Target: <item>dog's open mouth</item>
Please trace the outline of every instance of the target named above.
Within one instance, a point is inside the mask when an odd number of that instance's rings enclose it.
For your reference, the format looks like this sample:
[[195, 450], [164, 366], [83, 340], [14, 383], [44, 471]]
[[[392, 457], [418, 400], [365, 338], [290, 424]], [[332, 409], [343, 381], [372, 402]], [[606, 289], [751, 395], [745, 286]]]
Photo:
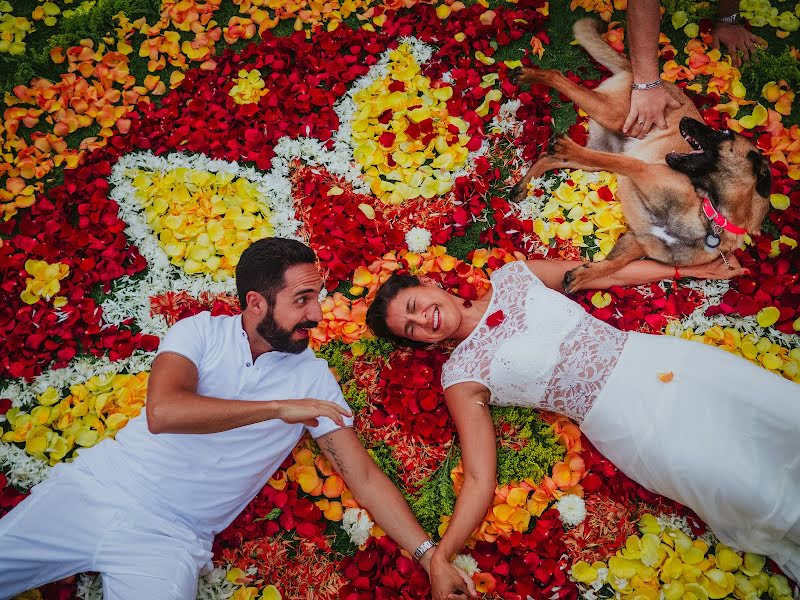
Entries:
[[668, 165], [674, 169], [690, 176], [694, 176], [704, 171], [710, 167], [714, 159], [713, 144], [709, 138], [709, 127], [693, 119], [685, 117], [680, 121], [679, 129], [681, 136], [685, 139], [691, 150], [687, 152], [671, 151], [665, 158]]
[[704, 150], [699, 142], [695, 138], [690, 135], [684, 135], [684, 138], [687, 142], [692, 148], [692, 151], [688, 154], [696, 154], [703, 153]]
[[695, 123], [694, 121], [686, 119], [682, 119], [679, 125], [679, 130], [682, 136], [693, 150], [687, 154], [699, 154], [705, 152], [702, 144], [692, 133], [689, 129], [696, 129]]

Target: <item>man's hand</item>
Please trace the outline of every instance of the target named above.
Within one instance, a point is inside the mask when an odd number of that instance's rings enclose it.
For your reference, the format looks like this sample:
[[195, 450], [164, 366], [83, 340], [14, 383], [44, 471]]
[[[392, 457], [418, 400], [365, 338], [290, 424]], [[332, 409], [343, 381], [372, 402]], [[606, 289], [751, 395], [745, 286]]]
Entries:
[[301, 423], [310, 427], [318, 426], [318, 417], [326, 417], [332, 420], [342, 428], [344, 425], [343, 416], [353, 416], [350, 412], [333, 402], [318, 399], [306, 398], [307, 399], [285, 400], [274, 401], [278, 403], [278, 418], [289, 424]]
[[731, 62], [732, 66], [737, 67], [750, 59], [752, 51], [759, 46], [766, 46], [766, 41], [752, 33], [740, 25], [715, 22], [712, 27], [712, 48], [719, 48], [720, 44], [724, 45], [728, 53], [731, 57]]
[[654, 124], [661, 129], [667, 129], [665, 114], [667, 108], [679, 108], [680, 104], [663, 86], [663, 84], [648, 90], [632, 90], [630, 110], [623, 127], [623, 132], [630, 137], [642, 138], [649, 132]]
[[697, 278], [713, 280], [728, 279], [742, 275], [749, 274], [748, 270], [742, 267], [732, 252], [725, 255], [725, 259], [720, 257], [708, 263], [682, 268], [682, 275]]
[[431, 591], [433, 600], [465, 600], [478, 597], [471, 576], [451, 564], [444, 555], [439, 553], [437, 548], [431, 561], [430, 569]]

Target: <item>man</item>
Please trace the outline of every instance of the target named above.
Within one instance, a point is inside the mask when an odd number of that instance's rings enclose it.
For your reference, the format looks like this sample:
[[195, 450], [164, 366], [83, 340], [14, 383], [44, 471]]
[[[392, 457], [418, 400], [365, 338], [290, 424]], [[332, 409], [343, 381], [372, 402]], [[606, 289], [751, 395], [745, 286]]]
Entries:
[[[0, 521], [0, 597], [7, 598], [28, 589], [84, 571], [100, 571], [106, 600], [194, 600], [199, 572], [210, 564], [213, 536], [226, 527], [261, 489], [308, 429], [359, 501], [392, 538], [418, 558], [427, 571], [435, 548], [414, 518], [400, 493], [376, 466], [353, 432], [351, 414], [326, 363], [308, 350], [308, 332], [322, 316], [318, 298], [322, 285], [312, 250], [295, 240], [274, 238], [257, 241], [242, 253], [235, 278], [242, 314], [232, 317], [201, 314], [179, 321], [167, 334], [152, 365], [146, 410], [111, 439], [83, 452], [72, 464], [59, 464], [30, 496]], [[469, 585], [455, 568], [437, 577], [437, 584], [466, 592]]]
[[[658, 58], [658, 42], [661, 17], [659, 0], [628, 0], [627, 14], [630, 55], [634, 78], [630, 110], [622, 131], [630, 137], [644, 137], [654, 125], [662, 129], [666, 128], [665, 112], [667, 108], [676, 108], [680, 105], [660, 84], [660, 70]], [[731, 57], [732, 66], [737, 67], [750, 58], [750, 53], [765, 42], [738, 24], [738, 0], [718, 0], [718, 16], [712, 27], [712, 44], [714, 48], [724, 45]]]

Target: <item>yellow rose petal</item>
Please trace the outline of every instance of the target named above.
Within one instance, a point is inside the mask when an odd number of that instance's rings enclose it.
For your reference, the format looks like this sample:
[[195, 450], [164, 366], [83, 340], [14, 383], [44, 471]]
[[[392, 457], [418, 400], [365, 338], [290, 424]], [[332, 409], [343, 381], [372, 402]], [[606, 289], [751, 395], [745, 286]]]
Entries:
[[780, 310], [772, 305], [759, 311], [756, 316], [756, 320], [761, 327], [769, 327], [775, 324], [780, 317]]

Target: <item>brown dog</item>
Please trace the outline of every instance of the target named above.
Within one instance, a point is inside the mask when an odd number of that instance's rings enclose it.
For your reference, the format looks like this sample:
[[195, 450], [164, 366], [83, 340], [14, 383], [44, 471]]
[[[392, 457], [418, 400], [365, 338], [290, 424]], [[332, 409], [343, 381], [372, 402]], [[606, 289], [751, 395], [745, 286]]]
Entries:
[[666, 110], [667, 130], [655, 127], [642, 139], [627, 138], [621, 132], [629, 111], [632, 76], [630, 62], [605, 44], [593, 19], [582, 19], [574, 25], [575, 37], [589, 54], [615, 74], [592, 91], [572, 82], [555, 70], [521, 69], [515, 77], [518, 82], [551, 86], [572, 100], [590, 116], [588, 145], [584, 148], [565, 137], [556, 141], [550, 151], [538, 159], [512, 191], [512, 197], [519, 200], [527, 194], [527, 182], [551, 169], [565, 168], [618, 173], [618, 195], [628, 227], [605, 260], [586, 264], [567, 273], [564, 279], [564, 290], [570, 292], [592, 280], [613, 273], [629, 262], [646, 256], [671, 265], [684, 266], [708, 263], [740, 246], [744, 233], [759, 231], [768, 210], [771, 180], [769, 164], [746, 137], [727, 131], [718, 131], [706, 126], [694, 105], [677, 87], [665, 81], [661, 83], [682, 106]]

